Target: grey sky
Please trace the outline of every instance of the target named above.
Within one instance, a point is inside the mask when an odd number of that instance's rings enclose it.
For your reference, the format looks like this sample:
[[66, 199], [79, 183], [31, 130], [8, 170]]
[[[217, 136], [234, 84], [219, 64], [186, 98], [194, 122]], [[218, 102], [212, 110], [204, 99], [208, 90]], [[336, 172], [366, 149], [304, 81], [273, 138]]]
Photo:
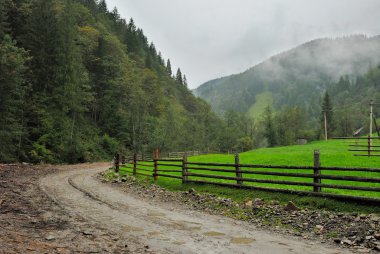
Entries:
[[219, 77], [241, 72], [273, 55], [281, 52], [313, 39], [323, 37], [333, 37], [360, 33], [371, 36], [380, 34], [380, 23], [378, 19], [380, 11], [380, 0], [231, 0], [106, 0], [110, 10], [116, 5], [122, 17], [128, 20], [132, 16], [137, 25], [143, 29], [149, 40], [154, 42], [158, 50], [162, 52], [164, 58], [170, 58], [173, 68], [180, 67], [182, 71], [187, 77], [190, 88], [194, 88], [207, 81]]

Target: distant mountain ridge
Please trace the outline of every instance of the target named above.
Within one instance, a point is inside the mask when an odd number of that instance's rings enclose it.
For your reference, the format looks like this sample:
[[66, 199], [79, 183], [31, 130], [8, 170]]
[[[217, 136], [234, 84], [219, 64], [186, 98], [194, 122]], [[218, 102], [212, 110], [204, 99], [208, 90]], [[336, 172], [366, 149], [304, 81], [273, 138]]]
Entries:
[[240, 112], [253, 112], [254, 117], [259, 114], [258, 108], [266, 108], [261, 105], [255, 105], [257, 101], [262, 104], [262, 100], [256, 98], [274, 98], [268, 102], [276, 109], [286, 106], [304, 106], [309, 114], [316, 116], [321, 93], [339, 80], [340, 76], [347, 76], [352, 79], [364, 74], [371, 68], [376, 67], [380, 62], [380, 36], [368, 37], [364, 35], [354, 35], [332, 39], [316, 39], [274, 56], [251, 68], [242, 73], [228, 76], [209, 81], [194, 90], [194, 94], [204, 99], [211, 104], [215, 111], [222, 113], [229, 110], [234, 110]]

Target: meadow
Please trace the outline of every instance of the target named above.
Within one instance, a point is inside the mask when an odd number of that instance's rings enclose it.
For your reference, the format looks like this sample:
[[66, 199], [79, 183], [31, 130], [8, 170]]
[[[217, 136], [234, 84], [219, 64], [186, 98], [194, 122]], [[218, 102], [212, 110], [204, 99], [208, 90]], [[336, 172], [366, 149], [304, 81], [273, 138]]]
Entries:
[[[349, 146], [348, 141], [340, 140], [330, 140], [312, 142], [306, 145], [298, 145], [282, 147], [268, 148], [257, 149], [239, 154], [241, 164], [270, 165], [305, 166], [313, 166], [313, 150], [319, 150], [321, 166], [326, 167], [348, 167], [371, 168], [380, 168], [380, 157], [365, 157], [353, 156], [354, 152], [348, 152]], [[258, 193], [262, 196], [273, 198], [284, 196], [287, 194], [274, 193], [270, 193], [263, 191], [241, 190], [235, 190], [231, 188], [207, 185], [188, 183], [183, 186], [180, 179], [173, 179], [159, 176], [157, 183], [160, 185], [173, 190], [179, 190], [191, 186], [202, 191], [224, 193], [226, 196], [235, 195], [230, 193], [239, 193], [236, 198], [243, 199], [253, 193]], [[188, 157], [188, 162], [211, 163], [234, 163], [234, 154], [209, 154], [204, 155]], [[249, 174], [243, 173], [243, 177], [262, 180], [271, 180], [304, 182], [313, 183], [313, 178]], [[380, 199], [380, 193], [373, 191], [364, 191], [324, 188], [323, 192], [336, 194], [368, 197]], [[353, 176], [380, 179], [380, 173], [376, 172], [360, 172], [323, 170], [321, 175]], [[282, 189], [301, 191], [312, 191], [313, 186], [283, 185], [267, 183], [244, 182], [244, 185], [250, 185]], [[345, 185], [354, 186], [373, 187], [380, 188], [380, 183], [361, 182], [326, 179], [322, 179], [323, 184]], [[181, 176], [180, 162], [158, 162], [167, 165], [158, 165], [159, 173]], [[189, 164], [189, 172], [198, 174], [217, 175], [231, 177], [236, 177], [236, 172], [220, 172], [203, 170], [199, 171], [190, 167], [198, 167], [207, 168], [207, 166], [198, 166]], [[254, 168], [249, 170], [271, 172], [278, 172], [295, 173], [312, 174], [314, 170], [296, 169], [272, 169]], [[189, 176], [189, 180], [206, 180], [211, 182], [228, 183], [236, 183], [236, 180], [218, 179], [213, 178], [207, 179], [195, 176]], [[144, 162], [143, 165], [151, 165], [150, 167], [138, 165], [138, 171], [142, 170], [147, 173], [153, 172], [153, 162]], [[233, 170], [235, 168], [230, 167], [216, 166], [210, 166], [216, 168]], [[131, 169], [121, 168], [122, 173], [131, 172]], [[174, 166], [167, 166], [170, 164], [176, 165]], [[240, 170], [246, 170], [244, 167]]]

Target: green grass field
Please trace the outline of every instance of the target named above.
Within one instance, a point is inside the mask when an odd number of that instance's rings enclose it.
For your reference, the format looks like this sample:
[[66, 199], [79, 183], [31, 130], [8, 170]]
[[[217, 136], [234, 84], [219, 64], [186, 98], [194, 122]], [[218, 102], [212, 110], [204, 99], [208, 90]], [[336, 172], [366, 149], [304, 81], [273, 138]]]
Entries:
[[[240, 154], [240, 164], [249, 164], [278, 165], [307, 166], [313, 166], [313, 151], [317, 149], [320, 153], [321, 166], [352, 167], [380, 168], [380, 157], [359, 157], [353, 156], [353, 152], [348, 152], [348, 145], [347, 141], [337, 140], [331, 140], [327, 141], [319, 141], [304, 145], [299, 145], [283, 147], [259, 149]], [[226, 163], [234, 163], [234, 155], [210, 154], [208, 155], [196, 156], [187, 158], [189, 162]], [[312, 182], [312, 178], [276, 176], [271, 176], [251, 174], [242, 174], [247, 178], [288, 181], [307, 182]], [[376, 198], [380, 198], [380, 193], [376, 192], [333, 189], [324, 188], [323, 192], [335, 193], [337, 194], [361, 196]], [[244, 182], [245, 185], [249, 185], [305, 191], [311, 191], [313, 187], [309, 186], [280, 185], [276, 184]], [[328, 171], [324, 170], [321, 174], [330, 175], [341, 175], [356, 176], [374, 178], [380, 178], [380, 173], [364, 172], [350, 172]], [[376, 187], [380, 187], [380, 183], [365, 183], [350, 181], [323, 179], [321, 183], [328, 184], [347, 185]], [[158, 184], [173, 190], [183, 189], [181, 180], [159, 177]], [[205, 191], [210, 188], [226, 195], [236, 192], [232, 188], [216, 187], [210, 187], [193, 184], [190, 185]], [[248, 169], [258, 171], [304, 173], [313, 174], [312, 170], [257, 169]], [[234, 177], [236, 173], [228, 172], [199, 171], [190, 169], [189, 172], [228, 176]], [[201, 180], [205, 180], [215, 182], [236, 183], [236, 181], [229, 180], [211, 179], [195, 177], [192, 176], [188, 179]], [[181, 170], [177, 167], [163, 166], [159, 166], [159, 169], [174, 169]], [[168, 174], [181, 176], [181, 172], [164, 172]], [[138, 166], [139, 168], [151, 171], [153, 167], [148, 167]], [[272, 197], [284, 195], [279, 193], [269, 194]], [[237, 190], [237, 192], [244, 191], [251, 194], [253, 190]], [[242, 198], [246, 197], [244, 193], [239, 193]], [[268, 194], [261, 191], [261, 195], [267, 196]]]
[[252, 105], [248, 111], [248, 115], [251, 117], [256, 118], [254, 119], [261, 117], [264, 112], [266, 107], [270, 106], [271, 108], [273, 105], [273, 96], [271, 92], [265, 92], [255, 96], [255, 100], [256, 102]]

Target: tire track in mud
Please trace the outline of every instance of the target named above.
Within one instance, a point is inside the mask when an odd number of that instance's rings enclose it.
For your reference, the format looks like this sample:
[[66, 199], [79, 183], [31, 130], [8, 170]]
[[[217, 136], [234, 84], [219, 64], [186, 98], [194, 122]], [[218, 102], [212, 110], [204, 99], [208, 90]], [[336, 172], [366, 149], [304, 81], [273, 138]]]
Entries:
[[72, 178], [73, 177], [69, 177], [68, 179], [68, 183], [73, 187], [79, 191], [83, 193], [88, 197], [94, 200], [107, 205], [111, 208], [113, 209], [117, 209], [117, 207], [113, 205], [113, 204], [103, 200], [82, 188], [81, 188], [76, 184], [74, 182]]

